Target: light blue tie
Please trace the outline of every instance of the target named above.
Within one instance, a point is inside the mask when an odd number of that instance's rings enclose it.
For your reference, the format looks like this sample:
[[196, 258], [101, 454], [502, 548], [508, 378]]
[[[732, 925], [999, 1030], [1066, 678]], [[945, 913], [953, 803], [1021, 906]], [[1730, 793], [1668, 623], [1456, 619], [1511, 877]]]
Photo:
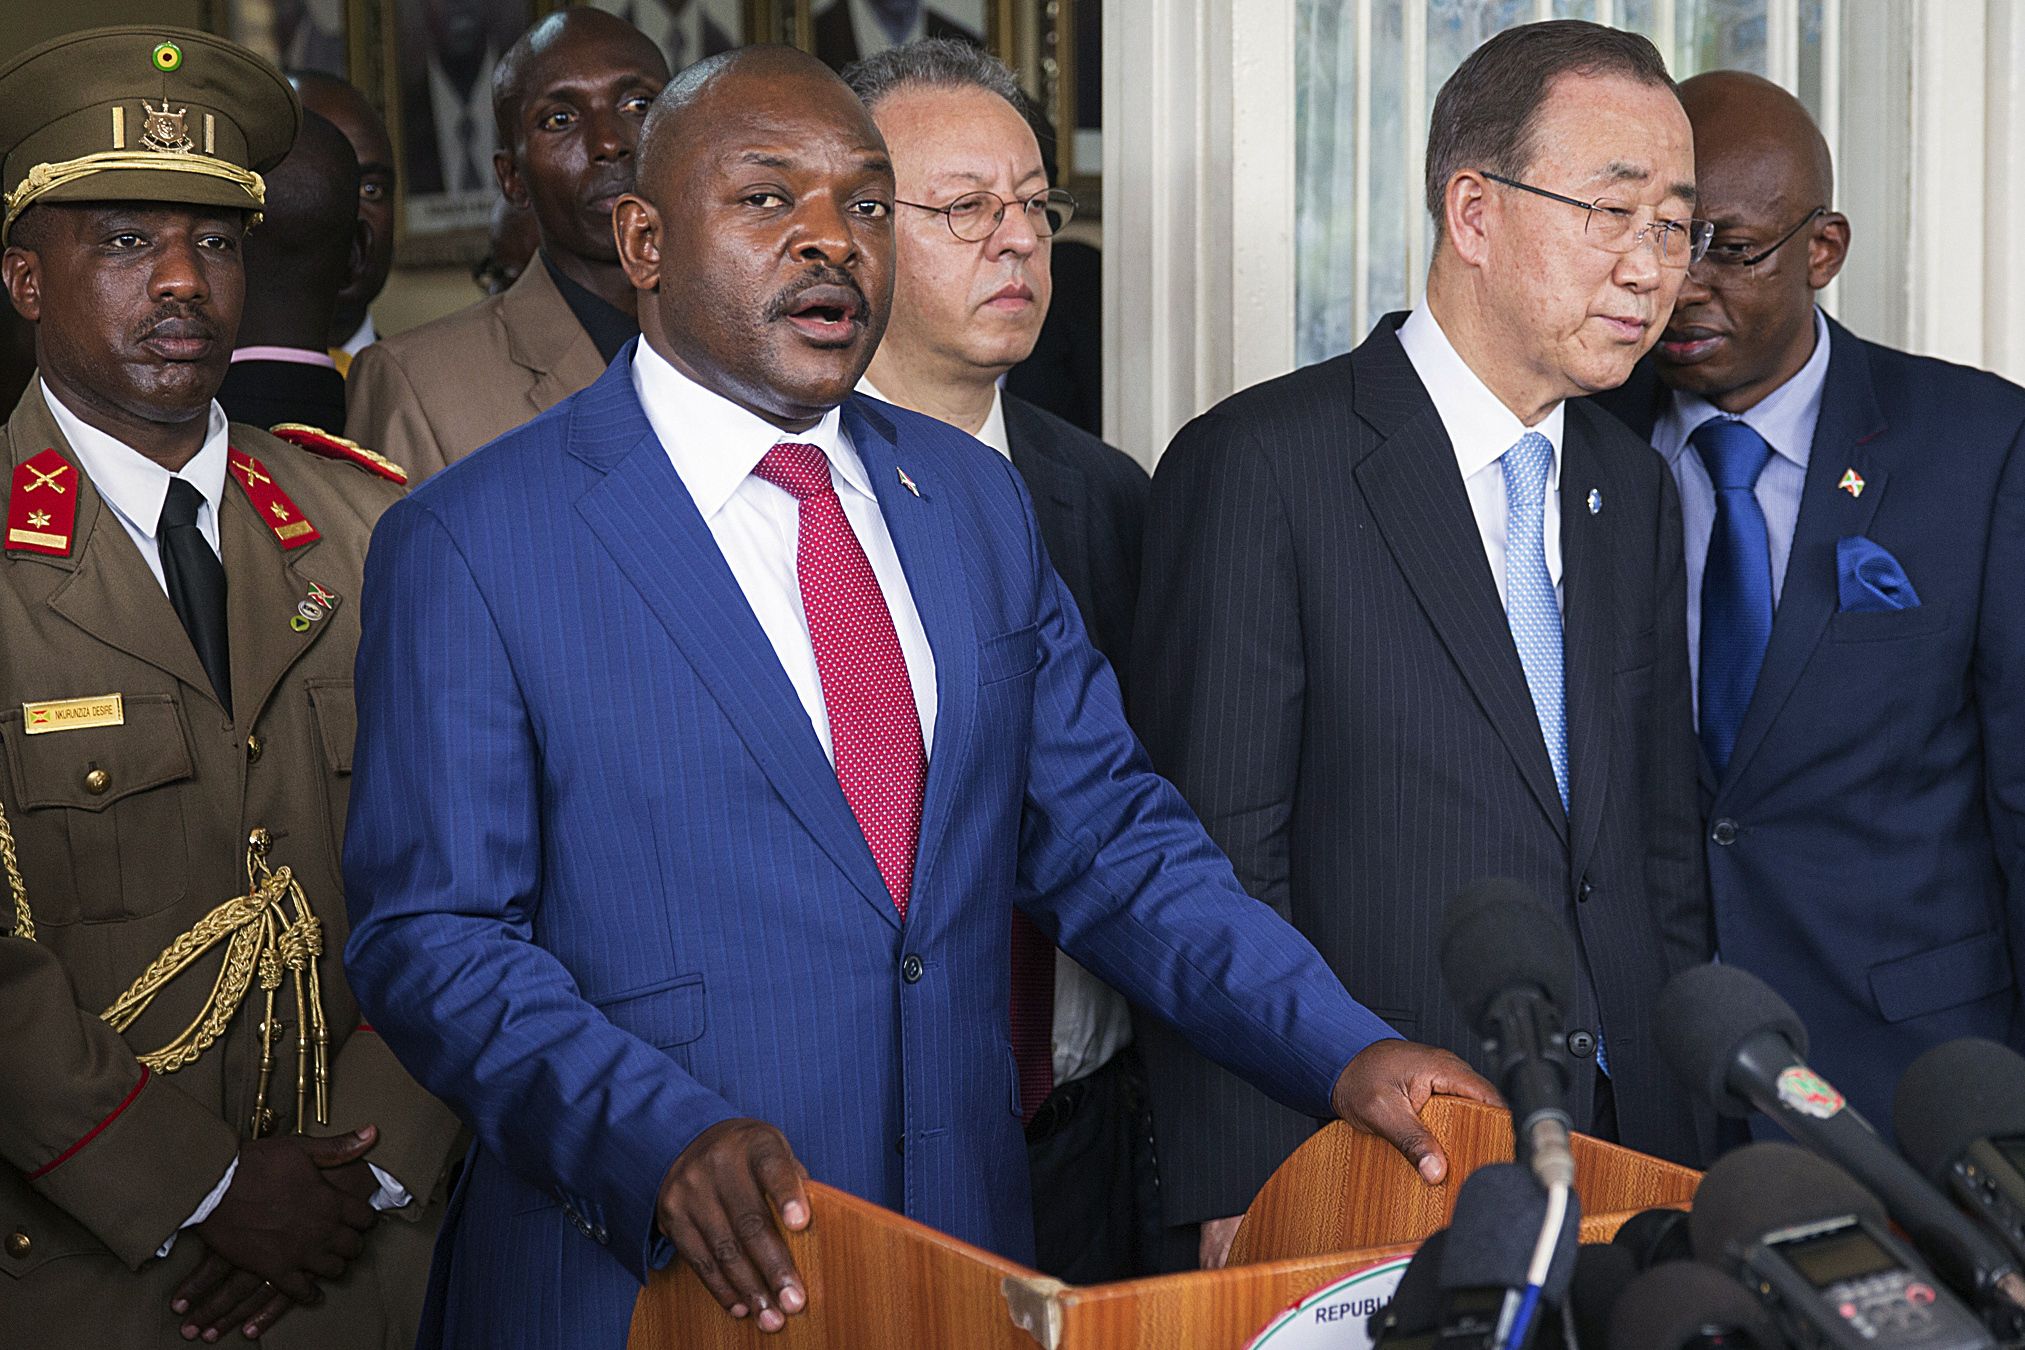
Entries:
[[1544, 501], [1553, 455], [1552, 443], [1538, 432], [1528, 432], [1501, 457], [1508, 510], [1505, 564], [1505, 585], [1508, 620], [1530, 692], [1565, 814], [1569, 800], [1562, 620], [1545, 556]]
[[[1528, 432], [1502, 456], [1508, 510], [1505, 567], [1507, 613], [1565, 813], [1569, 805], [1569, 773], [1567, 748], [1562, 618], [1545, 556], [1544, 502], [1553, 455], [1552, 443], [1541, 433]], [[1599, 1019], [1595, 1052], [1599, 1070], [1608, 1076], [1607, 1052]]]

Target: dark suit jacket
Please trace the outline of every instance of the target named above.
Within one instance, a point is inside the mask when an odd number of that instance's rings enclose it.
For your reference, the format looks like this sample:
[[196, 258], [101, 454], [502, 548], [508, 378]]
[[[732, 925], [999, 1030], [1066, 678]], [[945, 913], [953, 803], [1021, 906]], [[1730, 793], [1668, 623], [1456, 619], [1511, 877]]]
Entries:
[[[1671, 972], [1707, 959], [1708, 921], [1695, 801], [1678, 497], [1656, 456], [1610, 418], [1578, 402], [1568, 405], [1561, 478], [1572, 819], [1564, 813], [1527, 685], [1445, 429], [1397, 338], [1395, 314], [1354, 352], [1239, 393], [1184, 428], [1156, 471], [1135, 647], [1134, 719], [1157, 767], [1183, 789], [1251, 894], [1293, 920], [1361, 1000], [1408, 1037], [1448, 1048], [1488, 1068], [1441, 981], [1436, 951], [1445, 901], [1481, 877], [1514, 877], [1566, 917], [1584, 972], [1569, 1027], [1605, 1027], [1622, 1139], [1635, 1148], [1693, 1162], [1703, 1149], [1696, 1110], [1656, 1054], [1652, 1003]], [[1152, 1026], [1142, 1024], [1168, 1223], [1235, 1215], [1314, 1123], [1272, 1104]], [[1589, 1125], [1596, 1066], [1581, 1060], [1570, 1097], [1577, 1128]]]
[[1012, 462], [1026, 483], [1047, 551], [1077, 605], [1093, 644], [1110, 662], [1122, 688], [1128, 684], [1134, 608], [1138, 599], [1144, 522], [1151, 489], [1145, 470], [1125, 453], [1040, 408], [1010, 395], [1002, 398]]
[[344, 379], [333, 367], [262, 359], [233, 362], [216, 396], [231, 420], [268, 428], [287, 422], [304, 423], [342, 437], [345, 430], [346, 390]]
[[[1794, 1005], [1811, 1032], [1811, 1060], [1875, 1126], [1889, 1130], [1893, 1088], [1908, 1062], [1934, 1043], [1972, 1035], [2025, 1045], [2017, 1017], [2018, 975], [2025, 949], [2025, 555], [2025, 391], [1995, 376], [1867, 343], [1830, 320], [1830, 361], [1794, 539], [1768, 652], [1725, 779], [1702, 781], [1710, 831], [1705, 844], [1721, 958], [1760, 974]], [[1886, 548], [1900, 563], [1922, 603], [1894, 613], [1838, 612], [1836, 541], [1860, 534]], [[1646, 369], [1606, 401], [1642, 435], [1649, 435], [1667, 394]], [[1836, 486], [1852, 467], [1865, 483], [1856, 496]]]
[[1026, 360], [1008, 372], [1004, 388], [1095, 436], [1102, 434], [1102, 253], [1092, 245], [1058, 237], [1052, 246], [1050, 264], [1053, 281], [1053, 298], [1036, 344]]

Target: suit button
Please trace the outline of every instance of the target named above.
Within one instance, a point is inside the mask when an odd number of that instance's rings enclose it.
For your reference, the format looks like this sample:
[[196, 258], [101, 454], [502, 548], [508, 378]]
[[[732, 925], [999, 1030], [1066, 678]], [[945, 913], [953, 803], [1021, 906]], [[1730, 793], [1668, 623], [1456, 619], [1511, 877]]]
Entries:
[[1585, 877], [1581, 880], [1578, 890], [1578, 902], [1585, 902], [1590, 899], [1595, 889], [1592, 883]]
[[24, 1231], [16, 1230], [5, 1239], [5, 1249], [8, 1256], [17, 1259], [24, 1259], [30, 1255], [32, 1248], [32, 1241]]
[[1737, 823], [1727, 817], [1714, 822], [1711, 831], [1712, 840], [1720, 846], [1727, 846], [1733, 843], [1738, 836], [1739, 831]]
[[256, 734], [250, 734], [247, 741], [247, 754], [249, 764], [258, 763], [262, 756], [264, 747], [261, 738]]
[[111, 786], [111, 777], [104, 769], [94, 768], [86, 773], [83, 779], [83, 785], [86, 791], [93, 795], [103, 795]]
[[1567, 1033], [1566, 1042], [1568, 1052], [1577, 1059], [1586, 1059], [1594, 1054], [1596, 1043], [1594, 1034], [1586, 1029], [1577, 1028]]
[[922, 979], [924, 971], [924, 963], [917, 954], [909, 954], [902, 959], [901, 972], [903, 980], [909, 984], [916, 984]]

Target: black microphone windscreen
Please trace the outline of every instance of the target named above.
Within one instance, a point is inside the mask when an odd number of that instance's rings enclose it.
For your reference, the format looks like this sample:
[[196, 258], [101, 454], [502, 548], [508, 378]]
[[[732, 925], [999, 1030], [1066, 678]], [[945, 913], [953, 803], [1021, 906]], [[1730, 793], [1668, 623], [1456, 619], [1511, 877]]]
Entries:
[[1722, 1113], [1742, 1118], [1752, 1113], [1751, 1103], [1731, 1090], [1726, 1079], [1739, 1047], [1759, 1033], [1772, 1032], [1789, 1040], [1803, 1059], [1808, 1045], [1806, 1029], [1793, 1009], [1761, 979], [1735, 966], [1715, 964], [1687, 968], [1672, 978], [1661, 991], [1654, 1014], [1661, 1053], [1680, 1081]]
[[1448, 1233], [1446, 1229], [1435, 1232], [1424, 1241], [1409, 1262], [1389, 1303], [1371, 1316], [1367, 1325], [1368, 1332], [1376, 1341], [1382, 1328], [1390, 1327], [1396, 1335], [1421, 1334], [1435, 1330], [1439, 1322], [1442, 1298], [1439, 1276]]
[[1485, 1013], [1497, 993], [1516, 985], [1536, 985], [1564, 1015], [1574, 1009], [1574, 954], [1565, 919], [1539, 902], [1525, 886], [1505, 878], [1477, 882], [1456, 895], [1445, 908], [1440, 947], [1440, 968], [1449, 993], [1470, 1026], [1482, 1033]]
[[1842, 1168], [1796, 1145], [1770, 1141], [1747, 1145], [1724, 1156], [1711, 1167], [1698, 1188], [1689, 1220], [1695, 1258], [1726, 1270], [1737, 1270], [1744, 1255], [1766, 1232], [1849, 1215], [1869, 1218], [1882, 1227], [1887, 1219], [1881, 1203]]
[[1613, 1244], [1625, 1250], [1635, 1262], [1637, 1269], [1643, 1270], [1668, 1261], [1693, 1259], [1688, 1212], [1678, 1209], [1653, 1208], [1634, 1214], [1621, 1225], [1612, 1239]]
[[[1528, 1169], [1512, 1163], [1480, 1167], [1462, 1184], [1438, 1275], [1443, 1290], [1489, 1287], [1524, 1288], [1534, 1248], [1546, 1216], [1547, 1192]], [[1572, 1279], [1579, 1234], [1579, 1204], [1571, 1191], [1567, 1212], [1541, 1296], [1550, 1303], [1558, 1302]]]
[[1666, 1263], [1642, 1273], [1623, 1290], [1610, 1316], [1606, 1346], [1611, 1350], [1679, 1350], [1714, 1332], [1725, 1336], [1724, 1345], [1774, 1350], [1785, 1344], [1764, 1307], [1735, 1280], [1708, 1266], [1684, 1261]]
[[1913, 1164], [1932, 1179], [1942, 1183], [1954, 1161], [1977, 1139], [2025, 1134], [2025, 1059], [2006, 1045], [1984, 1038], [1965, 1038], [1935, 1046], [1918, 1057], [1904, 1073], [1895, 1092], [1892, 1120], [1901, 1150]]
[[1584, 1244], [1579, 1249], [1567, 1301], [1580, 1345], [1599, 1349], [1607, 1344], [1609, 1318], [1620, 1295], [1641, 1274], [1638, 1265], [1629, 1249], [1610, 1244]]

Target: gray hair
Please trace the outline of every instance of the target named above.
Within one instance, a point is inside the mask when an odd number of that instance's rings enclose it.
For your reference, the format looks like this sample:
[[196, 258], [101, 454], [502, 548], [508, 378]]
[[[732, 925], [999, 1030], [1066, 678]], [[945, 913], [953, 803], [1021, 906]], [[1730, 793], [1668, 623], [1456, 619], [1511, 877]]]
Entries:
[[841, 76], [869, 110], [886, 97], [903, 89], [952, 89], [975, 88], [1001, 97], [1026, 119], [1032, 121], [1030, 101], [1010, 69], [1001, 61], [973, 43], [951, 38], [924, 38], [884, 50], [848, 65]]

